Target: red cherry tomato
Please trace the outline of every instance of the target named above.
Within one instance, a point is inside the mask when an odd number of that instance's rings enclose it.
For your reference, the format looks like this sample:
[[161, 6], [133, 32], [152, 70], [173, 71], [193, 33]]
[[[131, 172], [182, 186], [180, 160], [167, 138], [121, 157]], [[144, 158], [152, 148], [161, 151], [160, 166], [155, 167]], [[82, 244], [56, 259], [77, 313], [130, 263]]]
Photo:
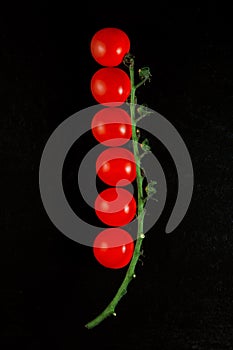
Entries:
[[92, 120], [91, 128], [93, 135], [98, 141], [106, 146], [113, 147], [120, 146], [126, 143], [131, 139], [132, 135], [131, 123], [131, 119], [129, 115], [126, 111], [121, 108], [108, 107], [102, 109], [95, 114]]
[[124, 56], [129, 52], [130, 48], [130, 41], [126, 33], [120, 29], [116, 28], [108, 27], [110, 28], [104, 28], [95, 33], [92, 38], [90, 46], [92, 55], [95, 60], [101, 65], [110, 67], [111, 66], [116, 66], [120, 64], [123, 60]]
[[119, 68], [108, 67], [102, 68], [95, 72], [91, 79], [91, 91], [94, 98], [98, 103], [111, 107], [118, 106], [122, 105], [127, 99], [130, 93], [131, 86], [130, 79], [126, 72]]
[[123, 226], [127, 224], [133, 220], [135, 216], [136, 212], [136, 201], [133, 195], [127, 190], [120, 187], [118, 188], [112, 187], [114, 188], [108, 188], [102, 191], [96, 198], [94, 206], [97, 217], [104, 223], [110, 226]]
[[134, 242], [130, 234], [126, 231], [120, 228], [108, 228], [99, 233], [96, 237], [93, 244], [93, 249], [94, 255], [98, 262], [105, 267], [115, 269], [123, 268], [125, 266], [129, 263], [132, 257], [134, 249]]
[[125, 186], [134, 181], [136, 177], [136, 165], [133, 153], [126, 149], [121, 147], [117, 147], [113, 148], [109, 148], [103, 151], [98, 157], [96, 161], [96, 172], [100, 179], [107, 184], [111, 186]]

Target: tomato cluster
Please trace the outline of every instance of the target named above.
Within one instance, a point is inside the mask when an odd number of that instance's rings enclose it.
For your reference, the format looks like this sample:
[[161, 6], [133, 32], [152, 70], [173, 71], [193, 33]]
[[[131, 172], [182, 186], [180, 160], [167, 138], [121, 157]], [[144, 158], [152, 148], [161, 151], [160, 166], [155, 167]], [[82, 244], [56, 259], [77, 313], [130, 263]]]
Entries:
[[125, 32], [117, 28], [109, 28], [100, 29], [92, 38], [90, 46], [93, 58], [102, 66], [92, 77], [90, 87], [93, 96], [96, 101], [104, 107], [94, 115], [91, 126], [92, 133], [96, 140], [107, 147], [99, 156], [96, 161], [96, 174], [109, 187], [98, 194], [94, 204], [95, 212], [100, 221], [110, 227], [98, 233], [93, 243], [93, 250], [96, 260], [105, 267], [116, 269], [126, 266], [130, 261], [132, 257], [134, 248], [134, 240], [128, 232], [120, 227], [125, 225], [132, 221], [136, 214], [136, 202], [134, 196], [124, 187], [133, 182], [136, 177], [136, 167], [133, 153], [122, 147], [132, 138], [131, 120], [128, 114], [121, 106], [127, 99], [130, 93], [131, 85], [129, 76], [121, 68], [117, 67], [122, 62], [125, 55], [129, 52], [130, 46], [130, 42], [128, 37]]

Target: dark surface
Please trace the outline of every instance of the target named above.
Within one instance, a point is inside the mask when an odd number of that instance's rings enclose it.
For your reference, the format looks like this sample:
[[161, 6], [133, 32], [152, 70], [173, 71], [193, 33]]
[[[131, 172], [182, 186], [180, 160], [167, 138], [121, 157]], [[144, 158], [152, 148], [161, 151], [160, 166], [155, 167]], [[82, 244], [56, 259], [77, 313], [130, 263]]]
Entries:
[[[91, 347], [101, 349], [156, 349], [160, 350], [185, 349], [233, 349], [233, 293], [232, 178], [233, 46], [232, 6], [212, 6], [161, 7], [136, 9], [134, 16], [127, 8], [111, 11], [92, 10], [92, 14], [72, 7], [49, 8], [41, 6], [13, 8], [1, 13], [0, 27], [1, 81], [1, 181], [3, 186], [1, 212], [1, 279], [0, 292], [2, 325], [0, 329], [2, 349], [45, 349], [48, 345], [52, 349], [72, 350]], [[129, 286], [128, 293], [120, 302], [116, 310], [117, 316], [108, 319], [91, 331], [83, 326], [110, 302], [125, 274], [125, 269], [115, 271], [102, 268], [94, 259], [91, 248], [80, 245], [68, 239], [53, 226], [44, 210], [40, 197], [38, 182], [39, 162], [44, 145], [52, 132], [60, 123], [74, 113], [95, 103], [89, 88], [90, 79], [99, 66], [93, 62], [89, 49], [90, 39], [96, 31], [107, 26], [116, 26], [126, 31], [131, 41], [131, 51], [135, 56], [137, 67], [150, 66], [153, 80], [139, 91], [138, 103], [144, 103], [164, 116], [176, 127], [188, 147], [194, 167], [195, 183], [192, 201], [185, 218], [173, 233], [166, 235], [164, 230], [174, 199], [176, 184], [173, 165], [162, 149], [154, 149], [156, 156], [161, 158], [169, 186], [166, 210], [144, 242], [145, 258], [137, 266], [137, 277]], [[86, 154], [85, 141], [79, 154]], [[72, 191], [72, 182], [67, 187]], [[84, 24], [79, 21], [83, 16]]]

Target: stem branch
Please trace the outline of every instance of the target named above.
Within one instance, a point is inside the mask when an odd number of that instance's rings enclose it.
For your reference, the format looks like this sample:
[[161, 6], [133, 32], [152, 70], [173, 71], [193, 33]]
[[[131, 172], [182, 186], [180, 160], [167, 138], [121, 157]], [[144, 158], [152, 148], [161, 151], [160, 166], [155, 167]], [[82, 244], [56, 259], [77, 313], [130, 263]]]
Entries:
[[148, 77], [146, 77], [135, 86], [135, 91], [137, 89], [142, 85], [148, 80]]

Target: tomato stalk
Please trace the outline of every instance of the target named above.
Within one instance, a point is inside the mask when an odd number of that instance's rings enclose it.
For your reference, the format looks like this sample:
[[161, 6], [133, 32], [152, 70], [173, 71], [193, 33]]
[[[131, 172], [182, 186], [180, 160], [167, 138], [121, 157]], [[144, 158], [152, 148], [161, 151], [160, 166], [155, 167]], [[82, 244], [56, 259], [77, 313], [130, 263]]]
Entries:
[[147, 198], [144, 198], [143, 191], [143, 176], [141, 170], [141, 157], [138, 146], [138, 142], [139, 138], [135, 115], [136, 93], [137, 88], [144, 84], [151, 76], [148, 67], [138, 71], [141, 80], [136, 86], [134, 80], [134, 58], [129, 54], [125, 55], [124, 63], [129, 66], [130, 81], [131, 85], [130, 100], [130, 111], [132, 131], [132, 139], [133, 149], [136, 167], [137, 196], [137, 237], [136, 241], [133, 255], [124, 279], [122, 283], [117, 292], [112, 300], [104, 310], [95, 318], [84, 326], [89, 329], [93, 328], [99, 324], [108, 317], [112, 315], [116, 317], [115, 309], [117, 305], [123, 296], [127, 293], [127, 289], [129, 284], [136, 276], [135, 271], [136, 265], [139, 259], [142, 254], [141, 249], [142, 243], [145, 236], [143, 232], [144, 219], [145, 213], [144, 205]]

